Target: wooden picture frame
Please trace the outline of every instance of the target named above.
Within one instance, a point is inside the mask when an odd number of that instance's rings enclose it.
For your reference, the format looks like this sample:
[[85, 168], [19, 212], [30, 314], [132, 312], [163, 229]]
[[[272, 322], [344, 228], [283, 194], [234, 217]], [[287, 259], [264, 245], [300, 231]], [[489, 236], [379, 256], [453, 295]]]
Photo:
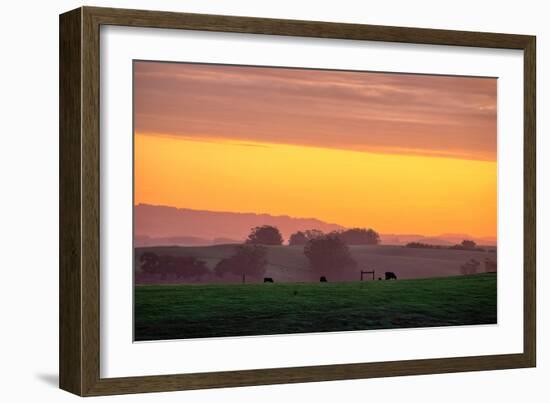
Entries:
[[[535, 69], [536, 52], [534, 36], [366, 25], [149, 11], [83, 7], [60, 15], [60, 307], [60, 388], [78, 395], [86, 396], [287, 383], [319, 381], [533, 367], [536, 363], [535, 259], [536, 247], [535, 198], [536, 194], [535, 151], [536, 76]], [[498, 355], [314, 366], [117, 378], [100, 378], [100, 286], [99, 267], [100, 227], [99, 116], [100, 110], [99, 83], [100, 25], [112, 25], [326, 38], [459, 46], [524, 50], [524, 82], [524, 304], [523, 353]]]

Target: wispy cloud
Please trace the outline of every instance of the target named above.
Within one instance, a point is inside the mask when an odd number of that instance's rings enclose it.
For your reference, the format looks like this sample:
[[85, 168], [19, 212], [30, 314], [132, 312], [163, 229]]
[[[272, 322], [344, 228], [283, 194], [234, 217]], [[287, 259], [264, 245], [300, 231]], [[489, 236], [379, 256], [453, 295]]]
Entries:
[[135, 66], [135, 127], [138, 132], [157, 133], [205, 140], [215, 138], [246, 144], [280, 143], [359, 150], [445, 156], [470, 159], [494, 160], [496, 156], [496, 79], [359, 72], [353, 72], [146, 62], [137, 62]]

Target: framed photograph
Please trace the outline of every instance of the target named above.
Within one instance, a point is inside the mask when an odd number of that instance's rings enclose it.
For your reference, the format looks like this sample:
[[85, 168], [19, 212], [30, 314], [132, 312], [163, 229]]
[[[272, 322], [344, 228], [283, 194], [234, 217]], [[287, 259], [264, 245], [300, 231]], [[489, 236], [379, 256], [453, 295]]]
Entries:
[[532, 367], [536, 364], [535, 285], [535, 36], [84, 7], [60, 15], [60, 388], [84, 396]]

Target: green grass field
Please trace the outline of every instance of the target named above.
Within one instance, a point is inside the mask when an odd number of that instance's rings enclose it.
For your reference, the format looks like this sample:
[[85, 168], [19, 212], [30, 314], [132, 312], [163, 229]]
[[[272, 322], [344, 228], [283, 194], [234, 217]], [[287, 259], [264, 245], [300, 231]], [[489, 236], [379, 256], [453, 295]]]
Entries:
[[182, 285], [143, 285], [135, 287], [135, 341], [214, 337], [319, 332], [484, 324], [495, 324], [497, 319], [497, 301], [496, 274], [477, 274], [479, 275], [439, 278], [390, 281], [372, 281], [341, 283], [305, 283]]

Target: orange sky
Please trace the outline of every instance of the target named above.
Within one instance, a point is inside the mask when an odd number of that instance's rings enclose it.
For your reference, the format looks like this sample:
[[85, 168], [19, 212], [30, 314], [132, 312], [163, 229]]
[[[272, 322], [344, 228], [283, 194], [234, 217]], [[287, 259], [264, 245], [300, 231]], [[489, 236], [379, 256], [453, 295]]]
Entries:
[[145, 62], [135, 62], [135, 202], [217, 211], [253, 212], [316, 218], [346, 226], [367, 226], [383, 233], [418, 233], [428, 235], [444, 233], [467, 233], [473, 236], [496, 236], [496, 79], [228, 66]]

